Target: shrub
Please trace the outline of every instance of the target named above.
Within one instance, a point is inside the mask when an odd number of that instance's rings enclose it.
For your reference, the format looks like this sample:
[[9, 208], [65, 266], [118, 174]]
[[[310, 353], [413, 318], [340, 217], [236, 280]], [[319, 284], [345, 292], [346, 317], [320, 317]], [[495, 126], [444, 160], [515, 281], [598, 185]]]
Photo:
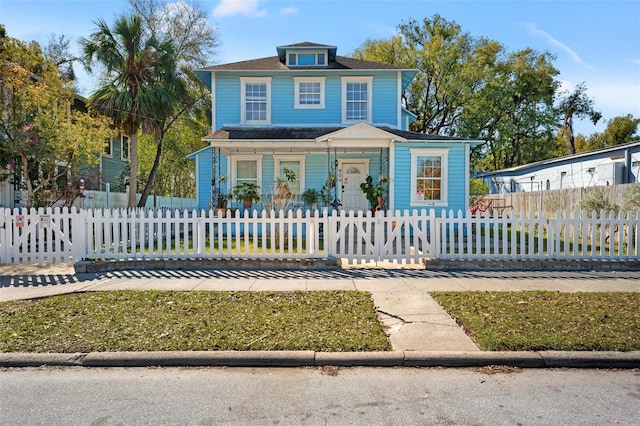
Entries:
[[603, 190], [596, 190], [584, 196], [580, 201], [578, 205], [579, 209], [583, 210], [587, 210], [588, 214], [590, 215], [592, 211], [615, 211], [620, 210], [619, 206], [607, 199], [605, 194]]
[[490, 189], [488, 184], [484, 183], [481, 179], [473, 178], [470, 181], [470, 205], [475, 205], [476, 201], [483, 196], [488, 194]]
[[564, 193], [558, 192], [547, 196], [544, 201], [545, 205], [545, 210], [552, 212], [556, 212], [558, 210], [564, 210], [570, 208], [567, 205], [567, 197]]
[[626, 190], [623, 195], [623, 209], [627, 210], [636, 211], [640, 211], [640, 183], [634, 183], [629, 186]]

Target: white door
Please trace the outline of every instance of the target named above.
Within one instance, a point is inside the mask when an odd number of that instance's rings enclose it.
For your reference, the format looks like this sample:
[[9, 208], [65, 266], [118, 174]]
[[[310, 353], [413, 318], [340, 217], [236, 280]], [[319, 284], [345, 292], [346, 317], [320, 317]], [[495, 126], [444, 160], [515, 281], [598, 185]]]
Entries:
[[356, 211], [361, 210], [365, 211], [369, 209], [369, 204], [364, 194], [360, 188], [360, 184], [366, 181], [368, 174], [368, 161], [362, 160], [339, 160], [339, 173], [341, 194], [340, 198], [342, 205], [342, 209], [348, 211], [352, 210]]

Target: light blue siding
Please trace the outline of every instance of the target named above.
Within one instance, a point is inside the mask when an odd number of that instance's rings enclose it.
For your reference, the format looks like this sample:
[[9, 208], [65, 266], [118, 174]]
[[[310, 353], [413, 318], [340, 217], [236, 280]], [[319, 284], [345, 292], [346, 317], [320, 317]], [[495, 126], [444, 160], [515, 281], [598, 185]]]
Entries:
[[210, 205], [211, 196], [212, 160], [212, 149], [208, 148], [199, 152], [196, 156], [196, 169], [197, 175], [196, 200], [198, 209], [209, 209], [213, 206]]
[[216, 116], [215, 115], [216, 130], [222, 127], [226, 124], [239, 124], [241, 115], [240, 105], [241, 97], [241, 87], [239, 77], [225, 74], [216, 74], [215, 81], [215, 98], [216, 106], [215, 110]]
[[399, 210], [410, 209], [408, 210], [419, 209], [431, 209], [432, 207], [417, 205], [411, 205], [411, 154], [410, 150], [416, 148], [449, 149], [447, 163], [447, 205], [433, 207], [439, 215], [441, 209], [445, 209], [464, 210], [466, 202], [464, 194], [465, 192], [467, 173], [465, 161], [465, 151], [463, 143], [430, 143], [426, 144], [410, 143], [396, 143], [395, 148], [395, 172], [394, 176], [395, 186], [394, 198], [395, 196], [394, 208]]
[[398, 98], [397, 91], [397, 73], [392, 74], [387, 73], [383, 74], [376, 74], [373, 81], [373, 123], [388, 124], [393, 126], [397, 125]]
[[[320, 126], [335, 125], [340, 125], [342, 121], [342, 84], [341, 75], [332, 73], [313, 72], [276, 73], [272, 75], [265, 73], [252, 73], [251, 77], [272, 77], [271, 84], [271, 122], [273, 126], [310, 125]], [[241, 92], [240, 77], [247, 77], [247, 74], [235, 73], [217, 73], [215, 83], [215, 98], [216, 102], [215, 115], [216, 128], [220, 128], [226, 125], [239, 125], [241, 117]], [[397, 126], [398, 95], [397, 90], [397, 73], [377, 72], [367, 73], [363, 72], [357, 75], [373, 75], [372, 110], [374, 124], [381, 124]], [[295, 109], [295, 94], [294, 77], [325, 77], [325, 109]]]

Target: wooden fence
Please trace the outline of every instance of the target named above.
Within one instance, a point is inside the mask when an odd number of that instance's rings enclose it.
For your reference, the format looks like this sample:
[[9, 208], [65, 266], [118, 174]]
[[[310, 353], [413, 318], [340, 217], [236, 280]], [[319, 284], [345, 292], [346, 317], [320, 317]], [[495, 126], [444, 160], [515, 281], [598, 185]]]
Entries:
[[112, 210], [49, 209], [34, 210], [0, 209], [0, 264], [17, 264], [74, 262], [83, 259], [231, 258], [240, 259], [299, 259], [308, 258], [345, 259], [351, 264], [382, 262], [405, 264], [420, 263], [426, 258], [467, 259], [577, 259], [638, 260], [640, 213], [557, 212], [553, 218], [545, 218], [541, 211], [515, 214], [506, 211], [498, 217], [443, 210], [438, 214], [433, 210], [364, 213], [291, 211], [285, 212], [245, 211], [232, 218], [230, 210], [225, 217], [208, 211], [130, 209]]
[[637, 184], [627, 184], [581, 188], [574, 188], [538, 191], [516, 192], [484, 195], [482, 198], [486, 200], [490, 200], [497, 206], [502, 206], [508, 210], [512, 210], [517, 212], [524, 211], [542, 211], [547, 216], [553, 216], [558, 209], [567, 210], [578, 210], [580, 201], [587, 196], [596, 192], [603, 192], [606, 199], [619, 206], [623, 205], [625, 192], [629, 189], [629, 187]]

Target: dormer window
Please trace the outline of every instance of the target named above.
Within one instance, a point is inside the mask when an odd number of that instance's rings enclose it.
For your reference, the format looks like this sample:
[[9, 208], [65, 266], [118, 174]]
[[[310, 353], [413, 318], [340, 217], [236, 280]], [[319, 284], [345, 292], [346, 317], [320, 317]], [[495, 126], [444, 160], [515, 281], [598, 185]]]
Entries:
[[327, 66], [327, 56], [326, 52], [301, 52], [299, 53], [288, 53], [287, 58], [287, 65], [292, 67], [299, 66]]

